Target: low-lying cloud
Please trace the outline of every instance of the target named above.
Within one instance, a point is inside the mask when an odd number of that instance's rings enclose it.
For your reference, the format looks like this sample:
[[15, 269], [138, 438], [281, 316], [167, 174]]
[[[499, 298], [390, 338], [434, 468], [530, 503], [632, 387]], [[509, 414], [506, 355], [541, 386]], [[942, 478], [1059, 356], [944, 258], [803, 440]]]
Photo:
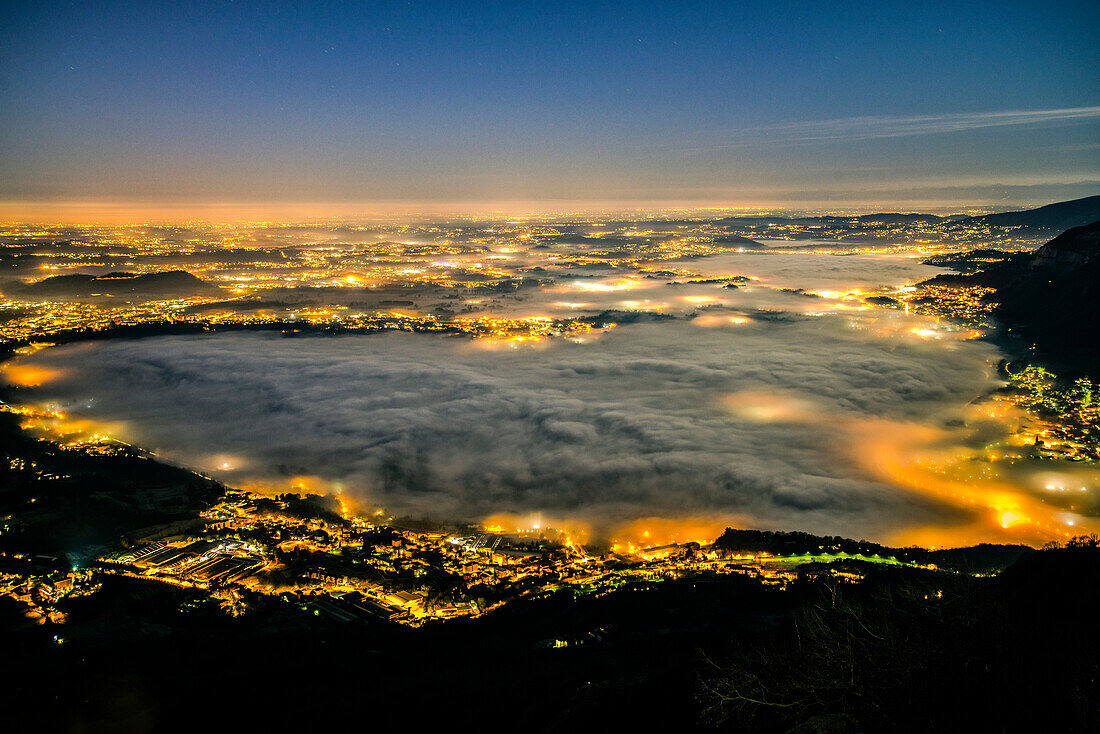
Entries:
[[555, 342], [512, 349], [454, 337], [392, 333], [361, 336], [289, 338], [259, 334], [161, 338], [60, 347], [38, 353], [31, 361], [44, 368], [70, 366], [66, 376], [39, 389], [39, 395], [92, 418], [127, 422], [127, 439], [186, 465], [199, 467], [230, 482], [283, 482], [295, 475], [314, 476], [371, 506], [433, 519], [479, 519], [497, 513], [534, 513], [585, 520], [597, 531], [646, 516], [727, 518], [754, 525], [881, 538], [906, 525], [953, 522], [960, 511], [868, 478], [852, 460], [853, 440], [835, 420], [882, 418], [897, 421], [941, 422], [992, 384], [988, 361], [996, 355], [989, 345], [970, 343], [946, 346], [908, 338], [872, 338], [851, 329], [843, 316], [703, 329], [683, 320], [620, 327], [591, 343]]

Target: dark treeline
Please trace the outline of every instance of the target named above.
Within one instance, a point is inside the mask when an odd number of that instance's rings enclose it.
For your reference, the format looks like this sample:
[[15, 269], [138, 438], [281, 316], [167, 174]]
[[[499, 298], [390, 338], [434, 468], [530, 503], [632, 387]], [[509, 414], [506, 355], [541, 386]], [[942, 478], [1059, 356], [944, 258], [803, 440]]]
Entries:
[[761, 552], [776, 555], [793, 555], [835, 553], [892, 558], [906, 563], [934, 564], [942, 568], [972, 573], [1000, 570], [1034, 549], [1024, 545], [1001, 545], [985, 544], [964, 548], [931, 550], [915, 546], [900, 548], [894, 548], [863, 540], [855, 540], [834, 536], [818, 536], [803, 532], [765, 531], [727, 528], [714, 544], [717, 549], [733, 552]]

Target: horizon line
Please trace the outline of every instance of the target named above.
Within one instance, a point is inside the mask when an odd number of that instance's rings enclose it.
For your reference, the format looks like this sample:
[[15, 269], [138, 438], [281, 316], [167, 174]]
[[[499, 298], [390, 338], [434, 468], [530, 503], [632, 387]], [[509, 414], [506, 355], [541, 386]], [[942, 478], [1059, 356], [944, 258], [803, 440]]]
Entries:
[[1015, 201], [969, 200], [938, 198], [848, 201], [817, 199], [774, 201], [752, 201], [661, 199], [592, 200], [557, 198], [478, 201], [386, 200], [360, 201], [259, 201], [145, 200], [116, 197], [65, 199], [0, 199], [0, 224], [57, 226], [142, 225], [195, 223], [216, 224], [277, 223], [423, 217], [529, 217], [590, 215], [728, 212], [759, 213], [769, 212], [828, 213], [851, 215], [890, 213], [969, 214], [1021, 210], [1087, 197], [1066, 199], [1022, 198]]

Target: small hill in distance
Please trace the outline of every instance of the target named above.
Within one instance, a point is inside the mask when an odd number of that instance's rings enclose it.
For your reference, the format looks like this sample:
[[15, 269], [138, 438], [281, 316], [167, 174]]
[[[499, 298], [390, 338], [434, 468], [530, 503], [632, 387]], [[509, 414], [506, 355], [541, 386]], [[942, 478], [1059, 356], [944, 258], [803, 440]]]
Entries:
[[114, 272], [99, 276], [79, 273], [51, 277], [25, 285], [18, 289], [23, 294], [35, 296], [79, 297], [96, 296], [176, 296], [209, 294], [218, 292], [218, 288], [185, 271], [176, 270], [156, 273], [140, 274], [125, 272]]
[[751, 249], [766, 249], [766, 245], [751, 239], [741, 236], [733, 234], [723, 234], [713, 238], [713, 244], [733, 248], [740, 249], [744, 248]]

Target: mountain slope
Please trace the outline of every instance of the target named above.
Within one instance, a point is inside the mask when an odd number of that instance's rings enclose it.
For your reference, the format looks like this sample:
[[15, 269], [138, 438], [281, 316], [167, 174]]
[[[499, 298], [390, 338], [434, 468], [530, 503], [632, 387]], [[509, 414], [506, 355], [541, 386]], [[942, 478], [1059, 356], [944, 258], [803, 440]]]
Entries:
[[969, 275], [945, 274], [925, 282], [938, 285], [981, 285], [996, 289], [997, 314], [1009, 331], [1019, 333], [1036, 344], [1040, 351], [1073, 373], [1082, 372], [1100, 376], [1100, 345], [1097, 340], [1100, 329], [1100, 220], [1090, 224], [1069, 229], [1032, 253], [1018, 253]]
[[1037, 229], [1064, 230], [1085, 225], [1100, 220], [1100, 195], [1068, 201], [1055, 203], [1034, 209], [1028, 210], [993, 214], [960, 220], [959, 224], [983, 224], [993, 226], [1020, 226]]

